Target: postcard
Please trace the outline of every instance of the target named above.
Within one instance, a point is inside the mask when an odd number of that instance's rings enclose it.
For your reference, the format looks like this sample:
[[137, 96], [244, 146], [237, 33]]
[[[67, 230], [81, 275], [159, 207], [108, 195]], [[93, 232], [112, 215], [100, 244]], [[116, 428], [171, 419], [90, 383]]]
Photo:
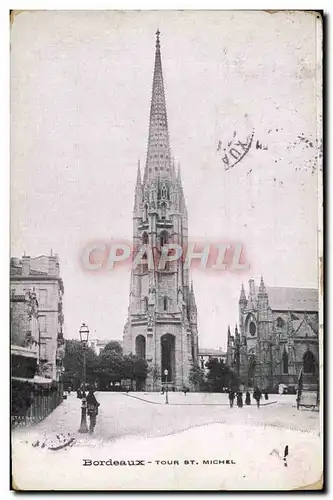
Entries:
[[263, 491], [323, 488], [323, 378], [322, 47], [322, 13], [314, 11], [200, 11], [33, 10], [11, 12], [11, 235], [10, 290], [12, 489], [22, 491]]

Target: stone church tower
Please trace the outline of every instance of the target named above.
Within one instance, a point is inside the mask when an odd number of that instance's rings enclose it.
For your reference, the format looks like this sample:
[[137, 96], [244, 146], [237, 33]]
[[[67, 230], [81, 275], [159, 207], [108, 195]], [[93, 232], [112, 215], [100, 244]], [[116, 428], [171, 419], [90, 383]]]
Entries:
[[[132, 269], [128, 318], [124, 330], [124, 354], [134, 353], [148, 362], [149, 372], [145, 390], [160, 390], [162, 382], [167, 381], [177, 390], [181, 390], [184, 385], [189, 385], [188, 378], [191, 365], [198, 363], [197, 309], [194, 295], [193, 284], [189, 285], [189, 272], [181, 258], [169, 262], [172, 252], [167, 245], [174, 244], [186, 249], [188, 236], [187, 210], [183, 191], [179, 165], [176, 175], [174, 160], [171, 156], [161, 58], [159, 31], [157, 31], [154, 71], [150, 115], [147, 155], [143, 179], [141, 180], [140, 163], [138, 167], [134, 199], [133, 222], [133, 262], [137, 261], [138, 265], [133, 264]], [[170, 258], [163, 264], [163, 255]]]

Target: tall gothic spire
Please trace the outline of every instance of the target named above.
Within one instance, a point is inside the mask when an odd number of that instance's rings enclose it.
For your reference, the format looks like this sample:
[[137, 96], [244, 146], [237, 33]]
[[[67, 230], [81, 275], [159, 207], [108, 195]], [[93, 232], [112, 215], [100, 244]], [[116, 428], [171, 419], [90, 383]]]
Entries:
[[243, 282], [241, 286], [241, 291], [240, 296], [239, 303], [246, 303], [247, 301], [245, 292]]
[[150, 112], [149, 132], [146, 164], [144, 176], [144, 182], [158, 178], [165, 177], [171, 178], [172, 171], [169, 138], [164, 86], [162, 69], [160, 45], [160, 30], [156, 31], [156, 40], [155, 61]]
[[248, 309], [256, 309], [257, 305], [256, 295], [255, 288], [254, 280], [250, 278], [249, 283], [249, 290], [248, 301], [247, 305]]
[[140, 209], [141, 202], [142, 198], [142, 189], [141, 176], [140, 165], [140, 161], [138, 161], [137, 171], [137, 175], [135, 192], [134, 207], [134, 211], [136, 211]]
[[190, 302], [191, 306], [195, 307], [196, 308], [195, 294], [194, 291], [193, 282], [191, 279], [190, 296]]
[[259, 295], [267, 295], [266, 288], [264, 284], [263, 277], [262, 275], [261, 278], [261, 279], [259, 287]]

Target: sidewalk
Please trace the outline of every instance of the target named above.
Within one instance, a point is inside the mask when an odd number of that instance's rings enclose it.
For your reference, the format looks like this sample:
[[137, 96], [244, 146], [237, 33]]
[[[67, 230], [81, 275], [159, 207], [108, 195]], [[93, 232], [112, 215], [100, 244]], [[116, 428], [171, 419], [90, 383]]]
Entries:
[[71, 435], [76, 434], [80, 426], [81, 416], [81, 401], [76, 397], [76, 393], [71, 393], [54, 411], [43, 420], [37, 424], [15, 428], [12, 433], [12, 438], [13, 442], [17, 440], [26, 439], [30, 441], [38, 440], [42, 440], [57, 434]]

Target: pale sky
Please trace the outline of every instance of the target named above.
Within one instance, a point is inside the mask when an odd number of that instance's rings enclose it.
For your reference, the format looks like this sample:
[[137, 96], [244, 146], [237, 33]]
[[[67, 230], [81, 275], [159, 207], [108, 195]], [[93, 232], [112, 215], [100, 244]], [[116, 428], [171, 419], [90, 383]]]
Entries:
[[[238, 323], [238, 300], [241, 283], [263, 275], [267, 286], [317, 287], [317, 221], [318, 217], [316, 143], [320, 134], [316, 96], [316, 63], [318, 68], [319, 27], [315, 15], [306, 13], [224, 12], [178, 12], [46, 11], [19, 14], [11, 28], [11, 256], [49, 254], [51, 247], [59, 256], [64, 288], [65, 337], [76, 338], [82, 321], [88, 322], [92, 337], [121, 339], [127, 312], [131, 269], [126, 266], [98, 273], [84, 271], [79, 260], [83, 249], [90, 240], [132, 240], [132, 218], [137, 162], [145, 163], [155, 46], [155, 30], [159, 28], [172, 156], [180, 163], [188, 212], [190, 240], [217, 240], [242, 242], [250, 268], [246, 271], [192, 271], [198, 311], [199, 342], [201, 347], [226, 347], [227, 325]], [[220, 139], [225, 148], [235, 132], [243, 141], [253, 129], [254, 139], [251, 149], [237, 165], [226, 172], [218, 146]], [[257, 140], [268, 149], [256, 149]]]

